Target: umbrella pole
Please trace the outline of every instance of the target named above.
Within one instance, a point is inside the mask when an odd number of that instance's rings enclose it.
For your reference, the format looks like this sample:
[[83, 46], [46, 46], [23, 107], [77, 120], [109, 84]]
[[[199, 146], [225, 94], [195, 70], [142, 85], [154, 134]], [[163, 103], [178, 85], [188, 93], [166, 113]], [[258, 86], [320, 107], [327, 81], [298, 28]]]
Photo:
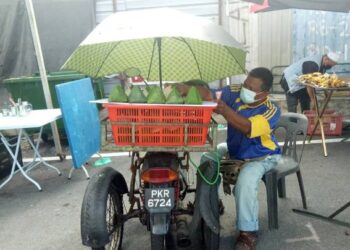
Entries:
[[161, 38], [156, 38], [157, 43], [158, 47], [158, 51], [159, 65], [159, 73], [160, 85], [161, 90], [162, 88], [162, 68], [161, 53]]

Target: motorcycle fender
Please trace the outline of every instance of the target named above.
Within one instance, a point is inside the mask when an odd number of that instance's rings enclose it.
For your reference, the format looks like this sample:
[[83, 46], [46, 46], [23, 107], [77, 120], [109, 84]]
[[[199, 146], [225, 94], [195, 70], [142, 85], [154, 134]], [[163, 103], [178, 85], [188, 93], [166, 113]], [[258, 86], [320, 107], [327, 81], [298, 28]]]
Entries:
[[127, 184], [125, 180], [125, 179], [122, 174], [117, 171], [114, 172], [116, 172], [114, 177], [113, 179], [113, 183], [120, 194], [124, 194], [128, 193], [128, 189]]
[[165, 235], [168, 233], [170, 225], [170, 214], [164, 213], [160, 213], [162, 214], [150, 214], [150, 218], [152, 234], [159, 235]]

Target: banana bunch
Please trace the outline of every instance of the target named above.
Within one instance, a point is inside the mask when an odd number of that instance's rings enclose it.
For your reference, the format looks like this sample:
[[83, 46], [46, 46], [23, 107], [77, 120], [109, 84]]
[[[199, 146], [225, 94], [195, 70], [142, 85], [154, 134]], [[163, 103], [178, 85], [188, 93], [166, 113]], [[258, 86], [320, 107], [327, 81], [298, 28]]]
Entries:
[[342, 80], [338, 78], [336, 74], [332, 74], [332, 75], [326, 73], [324, 74], [318, 73], [320, 72], [314, 72], [316, 73], [307, 74], [299, 76], [298, 79], [300, 82], [304, 82], [310, 84], [312, 84], [318, 87], [329, 88], [333, 88], [342, 87], [346, 85], [345, 81]]

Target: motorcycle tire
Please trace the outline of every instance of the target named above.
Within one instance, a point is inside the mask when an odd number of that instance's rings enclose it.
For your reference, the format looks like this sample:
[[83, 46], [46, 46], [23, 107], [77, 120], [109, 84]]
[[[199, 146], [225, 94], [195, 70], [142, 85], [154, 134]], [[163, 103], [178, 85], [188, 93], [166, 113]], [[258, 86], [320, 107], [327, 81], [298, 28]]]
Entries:
[[151, 233], [151, 250], [165, 250], [165, 235], [156, 235]]
[[81, 214], [82, 228], [95, 232], [106, 232], [109, 236], [109, 240], [106, 240], [107, 244], [104, 246], [95, 247], [91, 246], [92, 250], [103, 250], [107, 249], [120, 250], [122, 245], [124, 226], [124, 222], [119, 220], [123, 214], [123, 200], [122, 196], [118, 191], [113, 183], [107, 180], [106, 182], [102, 183], [99, 189], [88, 192], [85, 193]]
[[219, 249], [220, 239], [220, 234], [217, 234], [213, 232], [210, 228], [205, 222], [206, 221], [202, 219], [202, 238], [203, 246], [204, 250], [217, 250]]
[[151, 233], [151, 250], [171, 250], [175, 249], [173, 242], [173, 240], [170, 232], [167, 233], [169, 234], [163, 235], [156, 235]]
[[123, 234], [124, 228], [124, 224], [117, 221], [117, 217], [123, 215], [123, 207], [122, 196], [117, 192], [113, 186], [111, 186], [108, 193], [106, 205], [106, 215], [107, 229], [110, 236], [110, 242], [104, 247], [96, 248], [92, 248], [92, 250], [120, 250], [122, 245]]

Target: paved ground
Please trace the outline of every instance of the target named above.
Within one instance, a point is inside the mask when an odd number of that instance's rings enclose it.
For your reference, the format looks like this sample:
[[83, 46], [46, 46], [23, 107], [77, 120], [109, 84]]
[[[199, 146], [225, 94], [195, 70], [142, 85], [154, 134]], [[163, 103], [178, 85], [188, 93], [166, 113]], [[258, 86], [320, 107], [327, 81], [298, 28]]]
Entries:
[[[63, 176], [59, 177], [55, 172], [44, 168], [36, 168], [29, 174], [42, 185], [43, 191], [39, 193], [35, 187], [20, 175], [16, 175], [10, 183], [0, 190], [0, 250], [35, 249], [88, 249], [81, 244], [80, 233], [80, 213], [81, 205], [86, 186], [88, 182], [82, 172], [76, 171], [71, 181], [66, 178], [72, 164], [70, 160], [62, 162], [51, 162], [63, 172]], [[301, 208], [301, 201], [296, 176], [288, 176], [287, 181], [287, 199], [279, 200], [279, 230], [268, 231], [267, 223], [266, 199], [264, 185], [261, 184], [259, 197], [260, 203], [260, 233], [258, 249], [350, 249], [350, 228], [340, 226], [292, 213], [291, 208]], [[323, 158], [321, 144], [306, 145], [303, 161], [303, 174], [308, 203], [310, 210], [325, 214], [329, 214], [337, 208], [350, 200], [350, 174], [349, 155], [350, 142], [328, 143], [329, 156]], [[221, 242], [220, 249], [232, 249], [234, 244], [236, 235], [234, 202], [232, 197], [221, 195], [225, 206], [225, 212], [221, 219]], [[135, 219], [127, 222], [125, 228], [123, 249], [150, 249], [149, 232]], [[128, 169], [130, 158], [126, 156], [112, 157], [113, 161], [110, 165], [123, 173], [128, 181], [129, 175]], [[350, 222], [350, 208], [336, 218]], [[93, 175], [98, 170], [88, 166], [89, 173]], [[53, 149], [46, 147], [44, 154], [52, 153]], [[192, 156], [198, 160], [199, 154]], [[93, 165], [94, 159], [92, 159], [89, 166]]]

